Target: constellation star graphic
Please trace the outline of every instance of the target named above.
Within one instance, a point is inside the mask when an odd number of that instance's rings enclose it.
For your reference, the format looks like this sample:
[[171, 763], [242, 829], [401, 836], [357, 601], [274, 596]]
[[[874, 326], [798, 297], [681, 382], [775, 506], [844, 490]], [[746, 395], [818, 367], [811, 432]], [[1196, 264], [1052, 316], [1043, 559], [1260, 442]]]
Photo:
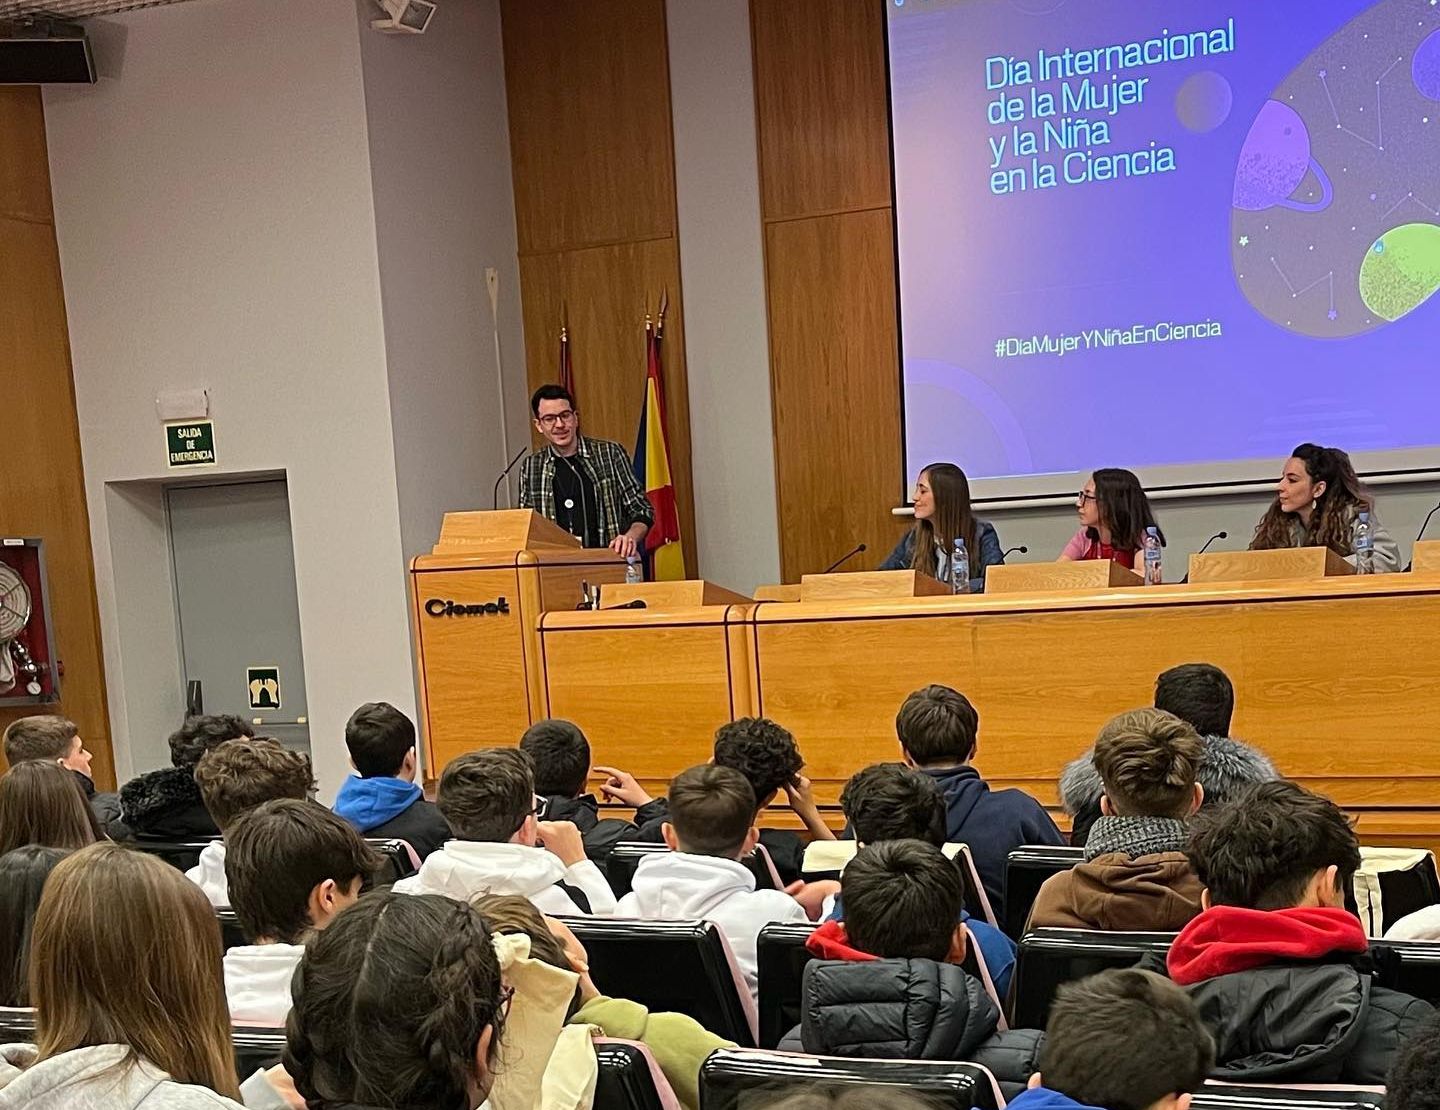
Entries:
[[1249, 236], [1242, 235], [1239, 239], [1239, 244], [1242, 248], [1248, 246], [1249, 242]]

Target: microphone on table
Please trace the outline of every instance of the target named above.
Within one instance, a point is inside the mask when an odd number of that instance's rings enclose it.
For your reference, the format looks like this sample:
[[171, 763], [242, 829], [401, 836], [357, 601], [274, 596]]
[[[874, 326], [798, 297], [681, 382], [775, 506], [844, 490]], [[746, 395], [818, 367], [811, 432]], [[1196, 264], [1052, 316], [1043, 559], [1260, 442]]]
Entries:
[[[1415, 543], [1419, 543], [1423, 537], [1432, 517], [1440, 510], [1440, 504], [1436, 504], [1427, 515], [1416, 537]], [[1408, 572], [1412, 570], [1413, 566], [1413, 558], [1406, 566], [1405, 571]]]
[[1028, 554], [1028, 546], [1024, 545], [1020, 545], [1005, 550], [1002, 554], [1002, 563], [1010, 555], [1017, 552], [1021, 554]]
[[527, 452], [527, 448], [522, 447], [500, 474], [495, 482], [492, 503], [492, 508], [498, 510], [498, 498], [501, 485], [505, 480], [520, 460]]
[[[1217, 540], [1221, 540], [1228, 539], [1228, 531], [1222, 530], [1211, 536], [1207, 540], [1199, 551], [1194, 554], [1199, 555], [1204, 554], [1211, 544]], [[1188, 572], [1182, 579], [1180, 584], [1188, 584]]]
[[858, 554], [864, 553], [869, 547], [866, 543], [862, 542], [853, 549], [833, 563], [820, 573], [826, 574], [830, 573]]

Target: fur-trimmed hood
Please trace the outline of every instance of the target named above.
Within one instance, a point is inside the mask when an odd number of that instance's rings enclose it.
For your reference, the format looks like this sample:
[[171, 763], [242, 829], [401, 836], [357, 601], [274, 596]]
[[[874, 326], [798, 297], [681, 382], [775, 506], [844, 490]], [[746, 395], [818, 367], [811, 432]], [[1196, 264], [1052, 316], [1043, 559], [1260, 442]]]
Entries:
[[206, 810], [198, 787], [195, 782], [193, 768], [172, 766], [141, 774], [124, 785], [120, 792], [122, 819], [127, 826], [137, 833], [154, 837], [177, 839], [218, 836], [218, 829]]
[[[1278, 779], [1280, 775], [1268, 757], [1258, 749], [1234, 738], [1221, 736], [1206, 736], [1204, 757], [1196, 776], [1204, 788], [1206, 804], [1219, 804], [1232, 799], [1249, 786]], [[1090, 809], [1097, 809], [1102, 792], [1101, 780], [1093, 762], [1093, 747], [1064, 768], [1059, 780], [1060, 798], [1065, 811], [1073, 816]]]

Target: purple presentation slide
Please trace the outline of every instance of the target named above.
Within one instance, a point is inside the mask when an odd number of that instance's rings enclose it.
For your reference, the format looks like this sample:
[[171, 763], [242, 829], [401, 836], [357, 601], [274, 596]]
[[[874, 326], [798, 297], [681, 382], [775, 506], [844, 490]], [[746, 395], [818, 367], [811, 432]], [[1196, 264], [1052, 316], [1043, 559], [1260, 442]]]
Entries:
[[974, 479], [1069, 474], [1102, 466], [1148, 468], [1282, 457], [1306, 439], [1365, 452], [1440, 445], [1440, 225], [1440, 4], [1433, 0], [887, 0], [908, 481], [929, 461], [954, 460]]

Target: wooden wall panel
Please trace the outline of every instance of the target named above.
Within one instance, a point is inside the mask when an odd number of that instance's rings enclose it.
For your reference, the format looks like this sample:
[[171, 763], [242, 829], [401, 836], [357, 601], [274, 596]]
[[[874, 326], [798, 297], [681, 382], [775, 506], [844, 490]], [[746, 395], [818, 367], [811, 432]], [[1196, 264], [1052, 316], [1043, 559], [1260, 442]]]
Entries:
[[643, 322], [669, 292], [663, 357], [671, 464], [689, 573], [695, 575], [696, 550], [690, 440], [664, 0], [501, 0], [528, 380], [532, 388], [556, 378], [561, 312], [569, 321], [577, 398], [585, 431], [633, 449], [645, 383]]
[[522, 254], [649, 238], [673, 237], [676, 233], [673, 154], [664, 0], [504, 0], [502, 6], [504, 50], [519, 250]]
[[0, 708], [0, 729], [18, 717], [37, 712], [57, 712], [75, 720], [95, 757], [92, 767], [98, 786], [113, 788], [114, 772], [91, 549], [60, 266], [51, 214], [50, 192], [42, 106], [38, 87], [0, 88], [0, 393], [3, 403], [4, 462], [0, 467], [0, 535], [44, 537], [57, 656], [64, 666], [60, 703], [44, 707]]
[[750, 0], [767, 290], [782, 576], [787, 583], [823, 567], [862, 540], [871, 550], [847, 569], [877, 566], [904, 528], [891, 514], [903, 492], [894, 245], [882, 5], [871, 0]]

